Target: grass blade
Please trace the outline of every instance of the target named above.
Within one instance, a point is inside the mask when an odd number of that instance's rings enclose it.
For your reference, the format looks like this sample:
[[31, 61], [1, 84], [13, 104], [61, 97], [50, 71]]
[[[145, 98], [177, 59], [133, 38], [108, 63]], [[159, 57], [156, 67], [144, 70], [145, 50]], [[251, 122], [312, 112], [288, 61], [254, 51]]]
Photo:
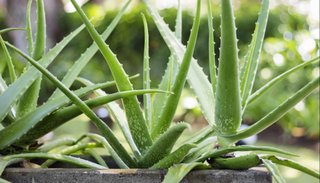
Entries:
[[[205, 117], [211, 126], [215, 129], [215, 123], [214, 112], [210, 109], [214, 109], [214, 98], [211, 85], [207, 77], [204, 73], [202, 69], [197, 63], [195, 59], [192, 59], [189, 70], [188, 75], [188, 82], [191, 86], [195, 93], [198, 98], [201, 107]], [[179, 40], [170, 29], [164, 21], [159, 14], [151, 4], [149, 0], [142, 0], [147, 7], [148, 11], [152, 17], [161, 35], [168, 46], [170, 50], [172, 55], [174, 55], [177, 59], [177, 65], [182, 62], [183, 56], [185, 52], [185, 48]]]
[[[62, 80], [62, 83], [66, 85], [68, 87], [70, 87], [80, 73], [87, 64], [96, 53], [99, 49], [97, 45], [94, 43], [89, 47], [88, 47], [86, 51], [82, 54], [80, 58], [79, 57], [68, 71]], [[106, 40], [110, 35], [115, 28], [118, 23], [128, 7], [131, 1], [132, 0], [128, 0], [123, 7], [124, 8], [121, 8], [116, 16], [112, 21], [105, 31], [102, 34], [102, 39]], [[50, 98], [51, 99], [55, 98], [64, 94], [61, 91], [57, 89], [52, 95]]]
[[209, 0], [207, 0], [208, 22], [209, 41], [209, 47], [208, 45], [209, 53], [209, 63], [210, 77], [214, 95], [215, 97], [216, 90], [217, 76], [216, 71], [215, 56], [215, 51], [214, 44], [215, 46], [214, 37], [213, 20], [213, 15], [211, 1]]
[[264, 85], [259, 89], [252, 94], [248, 99], [248, 103], [250, 103], [254, 101], [260, 97], [265, 93], [270, 90], [273, 86], [296, 71], [311, 64], [315, 64], [318, 63], [319, 65], [320, 57], [316, 57], [318, 58], [315, 58], [306, 62], [300, 64], [290, 69], [276, 77]]
[[268, 19], [269, 9], [269, 0], [263, 0], [262, 6], [258, 20], [256, 24], [255, 32], [253, 37], [248, 55], [246, 66], [243, 77], [241, 79], [241, 85], [242, 105], [243, 109], [242, 110], [244, 111], [248, 102], [248, 98], [250, 95], [252, 90], [256, 75], [259, 62], [260, 53], [262, 48], [264, 37]]
[[161, 112], [159, 119], [152, 130], [151, 133], [152, 138], [155, 139], [161, 134], [165, 132], [169, 127], [171, 123], [173, 118], [180, 98], [184, 85], [185, 84], [187, 75], [190, 65], [196, 42], [200, 23], [200, 12], [201, 4], [199, 0], [197, 3], [197, 8], [196, 15], [194, 21], [189, 39], [189, 41], [183, 60], [181, 64], [175, 81], [171, 90], [174, 94], [170, 95], [166, 101], [164, 108]]
[[218, 132], [222, 134], [231, 134], [235, 133], [240, 126], [241, 122], [241, 103], [239, 83], [238, 64], [238, 50], [237, 45], [236, 30], [232, 6], [231, 0], [221, 0], [221, 45], [220, 58], [218, 72], [218, 78], [216, 94], [215, 119], [218, 128]]
[[186, 123], [179, 123], [170, 128], [163, 134], [159, 137], [143, 156], [139, 161], [139, 165], [143, 168], [148, 168], [150, 167], [168, 155], [171, 151], [178, 138], [180, 137], [183, 131], [187, 128], [188, 128], [188, 124]]
[[[10, 85], [6, 91], [1, 95], [0, 96], [0, 102], [1, 100], [0, 106], [1, 110], [0, 111], [0, 122], [4, 119], [10, 108], [21, 96], [40, 74], [35, 68], [31, 67], [20, 76], [14, 83]], [[84, 27], [82, 26], [71, 33], [66, 37], [46, 54], [43, 58], [38, 61], [40, 62], [42, 66], [47, 67], [53, 60], [62, 50]], [[13, 46], [6, 42], [7, 46], [12, 47], [14, 47]]]
[[276, 156], [272, 155], [268, 156], [266, 156], [262, 157], [262, 159], [271, 161], [272, 162], [281, 165], [285, 166], [301, 171], [314, 177], [318, 179], [320, 179], [320, 175], [319, 172], [317, 172], [302, 165], [301, 164], [291, 160], [280, 158]]
[[227, 136], [226, 139], [233, 141], [237, 141], [244, 138], [254, 135], [260, 132], [268, 127], [277, 121], [299, 102], [312, 93], [315, 89], [319, 87], [320, 76], [310, 82], [292, 96], [285, 101], [276, 108], [269, 113], [260, 120], [254, 124], [244, 130], [241, 131], [234, 135]]
[[261, 159], [264, 164], [268, 170], [272, 175], [274, 179], [275, 179], [277, 183], [284, 183], [286, 182], [279, 169], [278, 168], [272, 161], [265, 159], [261, 158], [263, 159]]
[[[132, 90], [132, 85], [128, 78], [128, 77], [123, 68], [119, 62], [117, 58], [112, 52], [108, 45], [106, 44], [90, 22], [87, 17], [83, 11], [75, 1], [76, 0], [70, 0], [79, 14], [86, 27], [92, 38], [96, 43], [105, 59], [117, 84], [119, 91], [123, 91]], [[129, 126], [134, 140], [136, 144], [140, 151], [145, 151], [150, 145], [151, 147], [152, 141], [148, 129], [147, 125], [142, 112], [138, 101], [136, 97], [130, 97], [122, 99], [128, 120]]]
[[[146, 89], [150, 89], [150, 73], [149, 58], [150, 60], [149, 53], [149, 38], [148, 27], [146, 19], [143, 13], [142, 15], [141, 13], [144, 27], [144, 50], [143, 69], [143, 88]], [[152, 119], [151, 96], [150, 94], [146, 94], [143, 96], [144, 108], [144, 112], [146, 121], [150, 130], [151, 127]]]
[[[25, 55], [25, 57], [29, 63], [30, 62], [37, 69], [43, 74], [57, 87], [76, 105], [80, 108], [79, 109], [91, 119], [100, 131], [102, 134], [108, 141], [113, 148], [118, 154], [121, 158], [128, 166], [133, 167], [135, 166], [135, 162], [120, 143], [111, 130], [85, 103], [75, 94], [72, 92], [65, 86], [53, 75], [45, 68], [33, 59], [32, 58]], [[22, 53], [21, 50], [20, 53]]]

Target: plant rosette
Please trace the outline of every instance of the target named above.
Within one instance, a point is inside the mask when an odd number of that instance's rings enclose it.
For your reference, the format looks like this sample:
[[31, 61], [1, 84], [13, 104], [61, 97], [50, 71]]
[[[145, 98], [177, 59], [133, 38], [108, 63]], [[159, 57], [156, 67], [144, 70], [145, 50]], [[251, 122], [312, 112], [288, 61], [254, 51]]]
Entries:
[[[248, 182], [254, 177], [251, 182], [271, 182], [270, 177], [264, 171], [251, 169], [254, 167], [264, 165], [278, 183], [285, 181], [278, 169], [277, 164], [297, 169], [318, 179], [320, 173], [284, 157], [296, 156], [291, 153], [272, 147], [244, 145], [235, 147], [235, 142], [261, 132], [277, 121], [299, 102], [319, 87], [319, 77], [312, 80], [266, 115], [245, 130], [239, 130], [247, 106], [273, 87], [280, 81], [296, 71], [312, 64], [319, 63], [319, 57], [296, 66], [271, 80], [261, 88], [253, 92], [252, 90], [256, 75], [269, 13], [269, 0], [263, 0], [253, 36], [248, 52], [244, 59], [239, 60], [235, 22], [231, 0], [221, 0], [221, 42], [219, 66], [216, 66], [214, 47], [211, 0], [207, 0], [209, 59], [210, 81], [193, 56], [200, 24], [201, 6], [203, 2], [197, 0], [195, 16], [187, 45], [181, 44], [182, 14], [181, 4], [179, 0], [175, 31], [171, 31], [149, 0], [142, 1], [168, 47], [171, 53], [167, 68], [157, 90], [150, 87], [149, 46], [148, 24], [145, 17], [142, 13], [144, 28], [143, 90], [134, 90], [130, 78], [125, 71], [121, 63], [105, 41], [116, 26], [131, 1], [127, 1], [116, 17], [102, 34], [98, 33], [84, 12], [75, 0], [70, 0], [84, 24], [78, 28], [50, 50], [45, 53], [46, 27], [43, 0], [36, 0], [37, 8], [37, 18], [35, 40], [33, 40], [30, 14], [32, 0], [28, 0], [25, 30], [27, 34], [28, 53], [25, 53], [0, 37], [1, 46], [4, 51], [10, 77], [9, 82], [0, 77], [0, 119], [2, 127], [0, 131], [0, 173], [7, 177], [17, 170], [8, 168], [5, 172], [6, 167], [22, 161], [25, 166], [45, 168], [52, 166], [57, 160], [81, 167], [100, 170], [76, 170], [70, 169], [69, 174], [64, 171], [48, 170], [49, 175], [54, 173], [63, 174], [68, 178], [78, 176], [84, 181], [87, 177], [81, 173], [98, 174], [101, 178], [109, 175], [119, 176], [115, 181], [120, 181], [124, 174], [129, 176], [128, 180], [143, 173], [152, 180], [173, 183], [182, 181], [185, 176], [188, 181], [196, 177], [208, 176], [202, 180], [216, 180], [223, 175], [221, 181], [234, 177], [231, 181]], [[180, 143], [179, 139], [183, 132], [190, 128], [188, 123], [172, 123], [182, 91], [187, 81], [197, 97], [203, 113], [209, 125]], [[74, 39], [85, 28], [94, 42], [74, 63], [61, 81], [54, 76], [47, 68], [68, 43]], [[42, 144], [37, 143], [37, 139], [49, 132], [81, 114], [85, 114], [99, 130], [100, 134], [87, 133], [78, 139], [62, 138]], [[102, 54], [112, 74], [114, 81], [98, 84], [93, 83], [86, 79], [77, 76], [98, 50]], [[119, 125], [129, 147], [125, 147], [113, 131], [93, 112], [92, 108], [102, 105], [107, 108], [114, 122]], [[42, 77], [49, 79], [57, 89], [45, 104], [37, 106]], [[10, 52], [11, 50], [22, 56], [28, 63], [23, 73], [18, 77], [15, 71]], [[108, 151], [119, 170], [110, 169], [108, 164], [95, 149], [102, 148]], [[72, 156], [76, 152], [94, 157], [94, 162]], [[115, 84], [119, 92], [106, 94], [102, 89]], [[19, 170], [21, 175], [45, 172], [42, 168], [33, 171], [27, 170]], [[85, 86], [76, 90], [69, 89], [76, 80]], [[8, 28], [0, 31], [0, 35], [9, 31], [15, 31], [21, 28]], [[143, 107], [142, 109], [136, 95], [143, 95]], [[31, 159], [43, 158], [46, 161], [35, 164]], [[83, 97], [90, 93], [94, 93], [96, 97], [87, 99]], [[113, 100], [120, 100], [123, 108]], [[244, 64], [239, 64], [240, 60], [244, 60]], [[261, 175], [266, 179], [257, 179]], [[165, 175], [163, 169], [168, 169]]]

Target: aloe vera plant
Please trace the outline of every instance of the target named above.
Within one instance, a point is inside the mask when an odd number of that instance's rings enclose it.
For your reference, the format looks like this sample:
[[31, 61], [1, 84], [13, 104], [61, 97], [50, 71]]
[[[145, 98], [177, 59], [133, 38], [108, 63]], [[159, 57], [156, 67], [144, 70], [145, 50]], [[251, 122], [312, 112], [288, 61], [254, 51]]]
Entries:
[[[243, 114], [250, 103], [260, 97], [278, 82], [297, 70], [309, 65], [319, 63], [319, 57], [299, 65], [273, 79], [263, 87], [254, 92], [252, 90], [258, 69], [258, 65], [269, 13], [269, 0], [263, 0], [261, 9], [251, 43], [242, 68], [240, 68], [232, 0], [221, 0], [221, 44], [219, 66], [216, 65], [214, 47], [211, 0], [207, 0], [209, 40], [209, 62], [211, 82], [193, 57], [200, 23], [201, 0], [197, 0], [195, 17], [186, 48], [181, 42], [182, 17], [180, 0], [176, 22], [175, 32], [171, 31], [149, 0], [142, 0], [171, 52], [167, 68], [158, 89], [150, 89], [149, 44], [148, 24], [145, 17], [142, 13], [144, 29], [143, 90], [134, 90], [129, 77], [123, 68], [121, 63], [105, 41], [115, 27], [130, 2], [127, 2], [107, 29], [100, 35], [75, 0], [70, 0], [84, 24], [64, 39], [48, 52], [44, 54], [45, 38], [45, 28], [43, 4], [42, 0], [37, 0], [38, 12], [37, 34], [34, 45], [30, 21], [31, 0], [28, 4], [26, 29], [29, 46], [29, 55], [23, 52], [0, 37], [1, 48], [5, 51], [10, 77], [10, 85], [0, 76], [0, 119], [3, 127], [0, 131], [0, 168], [0, 175], [6, 166], [24, 159], [41, 158], [49, 159], [40, 166], [47, 167], [57, 160], [91, 168], [108, 168], [106, 164], [93, 148], [104, 146], [120, 168], [132, 168], [169, 169], [164, 182], [180, 182], [185, 175], [194, 168], [211, 169], [209, 168], [246, 169], [262, 164], [272, 173], [277, 182], [284, 181], [275, 164], [279, 164], [297, 169], [319, 179], [319, 173], [290, 160], [279, 157], [296, 155], [273, 147], [255, 146], [234, 146], [235, 142], [260, 132], [273, 124], [299, 102], [319, 87], [319, 77], [311, 81], [269, 113], [247, 129], [239, 131]], [[171, 124], [183, 89], [186, 82], [191, 86], [198, 99], [209, 125], [198, 133], [178, 144], [177, 140], [189, 125], [185, 123]], [[94, 42], [81, 56], [70, 69], [61, 82], [46, 69], [61, 51], [85, 26]], [[86, 114], [100, 130], [101, 135], [89, 133], [78, 139], [60, 139], [32, 149], [33, 141], [80, 114]], [[84, 78], [77, 78], [80, 72], [99, 49], [112, 73], [114, 81], [99, 84], [95, 84]], [[123, 147], [111, 129], [98, 118], [90, 108], [103, 105], [108, 109], [113, 120], [118, 123], [129, 146], [129, 150]], [[33, 105], [40, 90], [33, 85], [46, 76], [57, 88], [47, 102], [41, 106], [29, 107], [27, 111], [21, 112], [22, 103]], [[9, 51], [15, 51], [29, 62], [25, 72], [18, 77], [16, 76]], [[79, 151], [89, 154], [97, 160], [98, 164], [75, 158], [69, 155]], [[120, 92], [108, 95], [101, 89], [115, 84]], [[81, 81], [84, 87], [74, 91], [69, 89], [75, 80]], [[91, 92], [98, 97], [84, 101], [79, 98]], [[141, 108], [136, 95], [144, 94], [144, 109]], [[121, 99], [123, 109], [111, 100]], [[0, 31], [0, 35], [9, 31], [15, 31], [16, 27]], [[255, 152], [239, 156], [233, 152], [249, 152]], [[20, 148], [25, 153], [15, 153]], [[24, 94], [28, 91], [29, 97]]]

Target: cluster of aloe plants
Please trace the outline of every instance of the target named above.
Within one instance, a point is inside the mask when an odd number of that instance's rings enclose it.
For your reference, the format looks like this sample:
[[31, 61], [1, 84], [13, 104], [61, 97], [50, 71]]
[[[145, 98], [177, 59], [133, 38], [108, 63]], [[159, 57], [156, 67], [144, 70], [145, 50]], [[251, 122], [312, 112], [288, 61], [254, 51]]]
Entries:
[[[219, 64], [215, 61], [211, 1], [207, 0], [209, 39], [209, 49], [210, 81], [193, 57], [200, 21], [201, 0], [197, 1], [196, 12], [188, 43], [186, 47], [181, 43], [182, 14], [180, 1], [177, 15], [175, 32], [172, 32], [148, 0], [142, 0], [171, 52], [166, 70], [158, 89], [150, 90], [149, 45], [148, 27], [146, 17], [142, 14], [145, 33], [143, 68], [143, 90], [134, 90], [129, 77], [116, 56], [105, 42], [124, 12], [130, 1], [120, 10], [117, 16], [104, 33], [99, 34], [75, 0], [71, 0], [84, 24], [69, 35], [45, 54], [45, 21], [43, 0], [37, 0], [37, 34], [33, 42], [30, 18], [32, 0], [29, 0], [27, 11], [27, 25], [25, 29], [29, 45], [27, 54], [7, 42], [0, 39], [6, 58], [10, 75], [10, 86], [0, 77], [0, 120], [3, 126], [0, 132], [0, 151], [3, 156], [0, 157], [0, 173], [10, 164], [24, 159], [37, 158], [51, 159], [40, 165], [47, 168], [56, 160], [64, 161], [91, 168], [107, 168], [106, 164], [94, 150], [97, 146], [106, 148], [120, 168], [144, 168], [159, 169], [170, 168], [163, 182], [178, 182], [193, 168], [212, 168], [245, 169], [262, 164], [268, 168], [278, 182], [284, 182], [275, 164], [283, 165], [300, 170], [319, 179], [319, 173], [290, 160], [281, 158], [275, 155], [293, 156], [293, 154], [271, 147], [247, 146], [234, 146], [235, 142], [260, 132], [274, 123], [306, 96], [313, 92], [319, 85], [319, 77], [310, 82], [249, 128], [239, 131], [243, 114], [250, 103], [260, 97], [282, 79], [301, 68], [319, 62], [319, 57], [299, 65], [278, 76], [256, 91], [252, 92], [268, 18], [269, 0], [263, 0], [262, 6], [248, 53], [244, 59], [238, 59], [236, 29], [231, 0], [221, 0], [221, 43]], [[199, 101], [202, 111], [210, 125], [177, 145], [177, 140], [188, 127], [186, 123], [171, 124], [186, 81], [191, 86]], [[94, 42], [73, 65], [61, 82], [46, 68], [64, 48], [85, 26]], [[79, 139], [61, 139], [41, 145], [35, 143], [36, 139], [82, 113], [88, 116], [100, 131], [101, 135], [89, 133], [84, 135]], [[114, 81], [100, 84], [95, 84], [83, 78], [77, 78], [80, 72], [99, 49], [112, 73]], [[112, 131], [90, 108], [104, 104], [114, 120], [119, 126], [131, 149], [124, 148]], [[36, 106], [42, 77], [46, 77], [58, 88], [44, 105]], [[17, 77], [14, 70], [8, 48], [20, 54], [29, 64], [21, 75]], [[98, 164], [75, 158], [68, 155], [79, 151], [90, 154], [97, 160]], [[114, 84], [120, 91], [114, 94], [107, 94], [100, 89]], [[72, 92], [69, 88], [76, 79], [86, 86]], [[94, 92], [98, 98], [83, 100], [79, 98], [90, 92]], [[233, 152], [258, 151], [265, 154], [252, 153], [240, 156]], [[143, 110], [135, 95], [144, 94]], [[121, 98], [123, 109], [116, 103], [111, 101]], [[0, 32], [1, 34], [16, 29], [7, 29]], [[244, 62], [240, 68], [239, 60]]]

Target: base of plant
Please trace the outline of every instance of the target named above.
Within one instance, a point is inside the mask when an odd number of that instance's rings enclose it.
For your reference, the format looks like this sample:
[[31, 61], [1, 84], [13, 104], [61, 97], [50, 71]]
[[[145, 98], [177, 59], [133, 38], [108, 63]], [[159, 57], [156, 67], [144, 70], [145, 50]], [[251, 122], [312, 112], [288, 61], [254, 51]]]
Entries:
[[[99, 182], [131, 183], [135, 182], [154, 183], [162, 182], [167, 170], [132, 169], [110, 169], [102, 170], [80, 169], [67, 169], [57, 168], [41, 169], [19, 168], [7, 168], [2, 177], [7, 180], [17, 183], [46, 182], [64, 182], [73, 183], [80, 182], [84, 183], [89, 182], [101, 183]], [[257, 183], [272, 183], [272, 178], [265, 168], [260, 167], [256, 167], [245, 171], [227, 170], [195, 170], [191, 172], [184, 178], [182, 182], [195, 183], [208, 183], [213, 181], [217, 183]]]

